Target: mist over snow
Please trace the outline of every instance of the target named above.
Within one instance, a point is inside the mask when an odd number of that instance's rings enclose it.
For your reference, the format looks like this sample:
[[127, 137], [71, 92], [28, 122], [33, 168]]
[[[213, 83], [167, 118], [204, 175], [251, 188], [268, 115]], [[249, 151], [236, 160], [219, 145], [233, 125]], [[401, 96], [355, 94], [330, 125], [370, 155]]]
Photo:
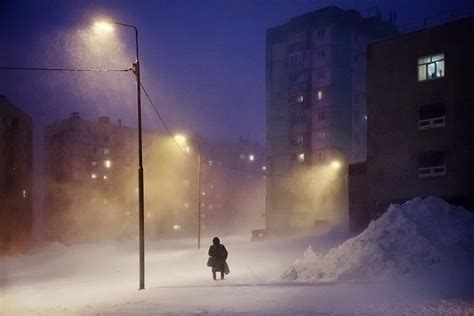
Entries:
[[[208, 248], [213, 235], [202, 238], [202, 248], [197, 250], [196, 239], [146, 240], [146, 290], [138, 291], [138, 245], [136, 241], [105, 241], [98, 243], [67, 246], [57, 243], [48, 243], [25, 254], [0, 258], [0, 280], [1, 312], [7, 315], [83, 315], [108, 314], [134, 315], [142, 314], [191, 315], [199, 314], [218, 315], [321, 315], [469, 315], [474, 313], [473, 232], [473, 215], [450, 205], [437, 198], [413, 200], [401, 205], [392, 205], [384, 215], [374, 222], [361, 234], [344, 242], [342, 237], [319, 236], [311, 235], [251, 242], [248, 236], [219, 236], [229, 252], [228, 261], [231, 273], [222, 281], [213, 281], [210, 270], [206, 265]], [[306, 256], [292, 264], [293, 260], [304, 252]], [[281, 271], [286, 271], [282, 280]]]

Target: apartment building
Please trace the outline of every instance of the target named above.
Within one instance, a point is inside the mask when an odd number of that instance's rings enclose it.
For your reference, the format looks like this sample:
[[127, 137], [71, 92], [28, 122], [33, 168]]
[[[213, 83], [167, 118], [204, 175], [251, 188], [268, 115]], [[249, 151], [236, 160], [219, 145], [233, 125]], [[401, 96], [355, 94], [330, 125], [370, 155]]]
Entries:
[[375, 218], [383, 212], [391, 202], [401, 202], [414, 197], [439, 196], [452, 203], [462, 205], [470, 209], [474, 208], [474, 133], [472, 126], [474, 120], [474, 61], [472, 36], [474, 28], [474, 17], [468, 17], [371, 44], [368, 49], [368, 150], [367, 169], [368, 203], [371, 218]]
[[345, 183], [347, 164], [366, 160], [366, 48], [368, 43], [395, 33], [394, 27], [376, 16], [364, 17], [356, 11], [331, 6], [292, 18], [288, 23], [269, 29], [266, 36], [267, 146], [269, 175], [267, 179], [266, 225], [269, 230], [283, 232], [307, 229], [347, 222], [347, 192]]

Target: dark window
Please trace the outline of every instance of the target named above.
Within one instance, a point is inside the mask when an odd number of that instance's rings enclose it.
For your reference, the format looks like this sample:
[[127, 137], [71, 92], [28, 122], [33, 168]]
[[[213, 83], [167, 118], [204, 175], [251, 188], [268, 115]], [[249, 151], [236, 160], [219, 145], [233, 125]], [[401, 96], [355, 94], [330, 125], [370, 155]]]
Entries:
[[419, 129], [427, 129], [432, 128], [441, 127], [445, 126], [445, 105], [442, 103], [437, 103], [433, 104], [419, 106]]
[[292, 83], [296, 83], [305, 82], [309, 80], [309, 72], [306, 70], [304, 71], [292, 74], [289, 75], [289, 82]]
[[426, 177], [441, 176], [446, 174], [446, 151], [428, 151], [419, 153], [419, 170], [418, 168], [419, 177]]
[[288, 55], [288, 63], [291, 65], [296, 65], [303, 64], [305, 60], [306, 55], [305, 51], [301, 51], [297, 52], [291, 53]]
[[13, 118], [11, 122], [11, 127], [12, 131], [14, 131], [18, 130], [19, 126], [19, 119], [17, 118]]

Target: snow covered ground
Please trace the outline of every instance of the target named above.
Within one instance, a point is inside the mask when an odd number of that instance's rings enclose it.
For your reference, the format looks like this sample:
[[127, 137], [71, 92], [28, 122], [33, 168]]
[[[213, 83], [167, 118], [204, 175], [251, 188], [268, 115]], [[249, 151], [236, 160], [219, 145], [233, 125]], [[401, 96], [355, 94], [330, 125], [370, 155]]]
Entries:
[[260, 315], [474, 315], [474, 277], [472, 262], [461, 256], [444, 264], [417, 265], [414, 271], [394, 275], [381, 281], [368, 278], [321, 280], [285, 280], [280, 277], [310, 245], [314, 251], [323, 253], [340, 244], [344, 240], [326, 237], [307, 236], [289, 239], [250, 242], [248, 237], [220, 238], [229, 251], [229, 264], [231, 272], [224, 281], [213, 281], [209, 269], [206, 265], [208, 244], [198, 251], [195, 240], [148, 241], [146, 245], [146, 289], [138, 292], [138, 254], [136, 242], [114, 242], [66, 247], [60, 244], [48, 244], [27, 254], [0, 258], [0, 315], [115, 315], [174, 314], [233, 315], [237, 314]]

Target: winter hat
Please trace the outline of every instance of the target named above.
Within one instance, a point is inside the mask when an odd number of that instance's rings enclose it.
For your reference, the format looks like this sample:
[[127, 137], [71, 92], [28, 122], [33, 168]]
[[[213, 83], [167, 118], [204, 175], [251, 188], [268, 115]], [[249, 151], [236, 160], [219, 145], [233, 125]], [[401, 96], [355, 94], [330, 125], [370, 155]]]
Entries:
[[214, 237], [213, 240], [213, 244], [216, 245], [220, 244], [220, 241], [218, 237]]

